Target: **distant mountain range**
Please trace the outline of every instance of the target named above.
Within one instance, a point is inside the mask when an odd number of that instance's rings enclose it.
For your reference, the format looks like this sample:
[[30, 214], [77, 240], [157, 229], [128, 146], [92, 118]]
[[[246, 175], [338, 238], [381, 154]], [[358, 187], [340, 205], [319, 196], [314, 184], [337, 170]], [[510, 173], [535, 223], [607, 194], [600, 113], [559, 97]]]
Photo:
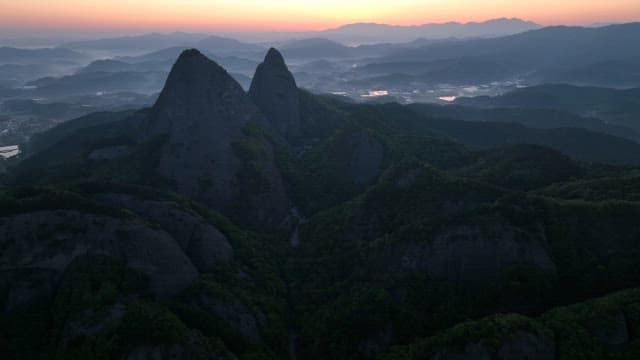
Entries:
[[155, 33], [131, 36], [82, 41], [72, 42], [64, 44], [63, 47], [79, 51], [102, 52], [118, 55], [139, 55], [146, 52], [156, 51], [162, 49], [176, 47], [195, 47], [218, 54], [241, 53], [250, 53], [263, 51], [265, 48], [259, 45], [243, 43], [235, 39], [204, 34], [175, 32], [167, 34]]
[[640, 22], [596, 28], [572, 27], [561, 26], [544, 28], [512, 35], [488, 39], [473, 39], [441, 42], [425, 46], [401, 49], [376, 60], [372, 60], [365, 66], [358, 68], [361, 80], [365, 74], [378, 77], [383, 75], [398, 74], [410, 75], [414, 79], [435, 83], [468, 84], [521, 79], [531, 83], [558, 82], [575, 84], [620, 87], [631, 87], [640, 86], [640, 47], [631, 46], [640, 35]]
[[502, 59], [504, 61], [516, 61], [542, 65], [556, 64], [561, 67], [566, 64], [589, 63], [625, 57], [636, 59], [640, 58], [640, 51], [638, 47], [630, 46], [640, 33], [640, 23], [629, 23], [598, 28], [591, 28], [560, 26], [548, 27], [534, 31], [529, 31], [513, 35], [487, 39], [480, 39], [441, 43], [413, 50], [408, 50], [390, 55], [389, 59], [424, 60], [445, 59], [467, 57]]
[[460, 23], [456, 22], [438, 23], [431, 23], [420, 25], [406, 26], [372, 23], [361, 23], [347, 24], [337, 28], [318, 31], [294, 32], [260, 32], [228, 33], [224, 35], [243, 41], [270, 43], [288, 41], [293, 39], [322, 38], [339, 42], [348, 45], [356, 45], [380, 43], [400, 43], [409, 42], [419, 39], [476, 38], [503, 36], [541, 28], [542, 26], [532, 22], [519, 19], [510, 19], [502, 18], [479, 22]]
[[193, 47], [213, 52], [217, 54], [222, 53], [254, 52], [264, 50], [262, 46], [248, 43], [279, 43], [298, 39], [321, 38], [349, 45], [381, 43], [397, 43], [410, 42], [419, 39], [480, 38], [510, 35], [543, 27], [535, 23], [518, 19], [494, 19], [484, 22], [427, 24], [415, 26], [399, 26], [383, 24], [365, 23], [348, 24], [338, 28], [321, 31], [301, 32], [269, 32], [251, 33], [247, 32], [222, 34], [226, 37], [195, 33], [176, 32], [167, 34], [153, 33], [140, 35], [70, 42], [62, 45], [67, 48], [82, 51], [95, 51], [125, 54], [138, 54], [173, 47]]
[[0, 65], [5, 64], [18, 64], [22, 65], [45, 64], [50, 64], [58, 62], [70, 63], [74, 63], [87, 60], [86, 56], [78, 52], [63, 48], [50, 48], [28, 49], [24, 49], [12, 47], [0, 47]]
[[536, 23], [515, 18], [511, 19], [502, 18], [480, 22], [458, 23], [459, 22], [433, 23], [415, 26], [399, 26], [371, 23], [359, 23], [342, 26], [338, 28], [318, 32], [316, 36], [351, 44], [358, 44], [388, 42], [398, 43], [411, 41], [422, 38], [427, 39], [490, 37], [505, 36], [541, 28], [542, 26]]
[[200, 34], [175, 32], [167, 34], [154, 33], [110, 38], [70, 42], [62, 45], [64, 47], [73, 49], [89, 51], [93, 50], [119, 52], [147, 52], [179, 45], [193, 43], [202, 40], [208, 36], [205, 34]]

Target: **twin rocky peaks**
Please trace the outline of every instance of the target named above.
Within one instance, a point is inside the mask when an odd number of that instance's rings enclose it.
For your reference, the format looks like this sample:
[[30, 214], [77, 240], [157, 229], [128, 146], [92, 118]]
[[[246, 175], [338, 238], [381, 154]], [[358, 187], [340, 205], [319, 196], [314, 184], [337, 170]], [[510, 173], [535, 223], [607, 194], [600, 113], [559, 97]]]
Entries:
[[[270, 47], [263, 62], [257, 68], [248, 93], [250, 100], [254, 103], [270, 124], [279, 134], [288, 139], [294, 139], [300, 136], [299, 89], [280, 52]], [[188, 49], [181, 54], [171, 70], [165, 86], [154, 108], [155, 112], [161, 112], [161, 108], [166, 104], [181, 98], [183, 104], [207, 99], [216, 102], [213, 94], [223, 94], [227, 97], [241, 97], [244, 92], [239, 84], [228, 74], [226, 70], [196, 49]]]
[[[263, 62], [257, 69], [249, 94], [220, 66], [195, 49], [183, 51], [171, 71], [165, 86], [142, 127], [143, 138], [166, 137], [160, 152], [157, 173], [172, 182], [177, 192], [225, 213], [235, 213], [252, 223], [276, 225], [286, 217], [291, 205], [283, 184], [282, 177], [274, 159], [273, 145], [264, 134], [269, 133], [289, 140], [300, 135], [299, 90], [280, 53], [274, 49], [270, 49]], [[269, 130], [262, 133], [254, 129]]]

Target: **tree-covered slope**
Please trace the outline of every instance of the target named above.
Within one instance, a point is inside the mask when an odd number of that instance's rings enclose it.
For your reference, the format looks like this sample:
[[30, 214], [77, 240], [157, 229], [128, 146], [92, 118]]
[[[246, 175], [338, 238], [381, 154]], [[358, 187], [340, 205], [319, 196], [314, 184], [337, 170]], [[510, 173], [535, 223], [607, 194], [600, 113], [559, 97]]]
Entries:
[[241, 230], [224, 217], [178, 196], [148, 188], [104, 183], [86, 183], [65, 191], [45, 188], [23, 188], [1, 193], [2, 210], [0, 221], [3, 235], [0, 280], [0, 291], [3, 317], [0, 323], [0, 350], [5, 358], [84, 358], [91, 356], [111, 358], [160, 355], [199, 359], [232, 358], [236, 356], [263, 356], [279, 358], [286, 353], [286, 327], [285, 290], [278, 273], [277, 243], [270, 244], [259, 235]]
[[535, 318], [521, 316], [513, 314], [496, 315], [475, 321], [466, 322], [449, 329], [435, 336], [419, 340], [407, 346], [397, 347], [379, 358], [386, 360], [415, 359], [456, 359], [460, 358], [479, 359], [630, 359], [639, 356], [640, 346], [637, 336], [639, 323], [638, 310], [640, 303], [640, 294], [636, 288], [586, 302], [564, 307], [555, 308]]
[[[132, 113], [95, 114], [69, 122], [34, 138], [27, 154], [7, 161], [0, 196], [0, 357], [58, 359], [102, 358], [281, 359], [465, 358], [522, 358], [522, 352], [544, 358], [589, 356], [634, 359], [636, 290], [568, 308], [551, 309], [640, 285], [640, 249], [638, 169], [640, 146], [633, 141], [587, 129], [518, 125], [519, 111], [509, 112], [498, 122], [456, 120], [456, 110], [438, 117], [414, 106], [353, 104], [299, 90], [275, 49], [269, 53], [252, 97], [245, 93], [223, 69], [193, 49], [182, 54], [161, 97], [153, 108]], [[282, 107], [271, 108], [273, 91], [282, 96]], [[523, 123], [535, 124], [537, 112], [527, 112]]]
[[611, 123], [625, 126], [637, 130], [640, 125], [637, 120], [640, 109], [640, 90], [636, 88], [624, 89], [564, 85], [566, 84], [544, 84], [515, 90], [500, 96], [490, 97], [459, 98], [456, 104], [485, 108], [500, 108], [521, 109], [544, 109], [568, 112], [582, 116], [595, 117]]

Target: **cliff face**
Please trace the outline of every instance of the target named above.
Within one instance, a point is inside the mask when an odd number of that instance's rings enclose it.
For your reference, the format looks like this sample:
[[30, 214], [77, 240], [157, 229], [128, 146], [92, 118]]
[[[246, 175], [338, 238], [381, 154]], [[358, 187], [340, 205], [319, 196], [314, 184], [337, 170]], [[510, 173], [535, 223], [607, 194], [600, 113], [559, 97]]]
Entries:
[[[107, 256], [149, 276], [151, 290], [159, 297], [173, 296], [189, 286], [199, 274], [233, 261], [234, 251], [225, 235], [199, 215], [171, 201], [159, 199], [151, 200], [124, 193], [98, 193], [91, 199], [83, 197], [85, 202], [94, 204], [95, 210], [65, 204], [73, 201], [73, 196], [54, 201], [55, 206], [39, 206], [24, 212], [16, 211], [0, 217], [0, 244], [3, 250], [0, 254], [0, 285], [4, 280], [15, 284], [9, 288], [5, 301], [5, 308], [14, 308], [38, 298], [46, 298], [55, 291], [55, 280], [48, 284], [42, 279], [54, 279], [66, 271], [68, 266], [77, 258], [85, 256]], [[30, 197], [18, 202], [37, 201]]]
[[371, 185], [376, 180], [383, 170], [383, 163], [386, 151], [383, 144], [371, 134], [364, 131], [345, 131], [335, 143], [344, 143], [333, 149], [337, 158], [340, 157], [346, 160], [342, 168], [338, 169], [342, 174], [347, 174], [346, 178], [355, 184], [360, 185]]
[[492, 281], [499, 281], [507, 269], [516, 266], [531, 266], [549, 274], [556, 274], [556, 266], [553, 262], [546, 245], [547, 242], [543, 232], [535, 233], [504, 224], [493, 224], [485, 227], [473, 226], [463, 226], [448, 228], [436, 235], [431, 242], [401, 245], [396, 253], [398, 266], [403, 271], [416, 271], [426, 274], [435, 279], [443, 279], [454, 283], [470, 285], [486, 284]]
[[35, 212], [0, 218], [0, 233], [4, 234], [2, 243], [4, 251], [0, 257], [0, 270], [49, 270], [59, 274], [78, 256], [87, 255], [106, 255], [122, 261], [133, 269], [139, 270], [149, 276], [152, 290], [161, 297], [173, 295], [190, 285], [199, 273], [192, 262], [185, 254], [176, 240], [163, 230], [151, 228], [139, 221], [123, 219], [74, 211], [58, 210]]
[[144, 200], [128, 194], [107, 193], [97, 195], [96, 199], [118, 208], [125, 208], [135, 213], [145, 220], [158, 225], [175, 239], [197, 269], [201, 272], [206, 272], [214, 268], [217, 264], [230, 262], [233, 258], [233, 249], [224, 234], [203, 219], [182, 209], [176, 204], [170, 201], [154, 200]]
[[[34, 188], [3, 194], [0, 205], [0, 313], [4, 317], [0, 329], [3, 341], [26, 344], [27, 348], [20, 348], [8, 354], [49, 351], [37, 348], [40, 337], [66, 354], [84, 353], [73, 344], [85, 342], [99, 353], [109, 353], [115, 358], [155, 358], [218, 359], [228, 352], [222, 341], [213, 351], [197, 324], [205, 324], [207, 332], [243, 348], [244, 344], [260, 346], [269, 339], [265, 334], [280, 330], [272, 309], [262, 304], [254, 270], [243, 266], [246, 260], [252, 261], [260, 254], [245, 255], [246, 247], [259, 241], [222, 216], [178, 196], [148, 188], [93, 183], [81, 185], [69, 191]], [[102, 348], [102, 339], [108, 343], [119, 338], [117, 347]]]
[[298, 138], [301, 134], [300, 93], [293, 76], [287, 67], [281, 54], [276, 49], [271, 48], [268, 52], [263, 62], [258, 67], [253, 78], [249, 92], [250, 97], [276, 129], [286, 138], [290, 140]]
[[[166, 134], [168, 138], [160, 152], [157, 172], [174, 183], [178, 192], [223, 212], [233, 211], [240, 201], [244, 203], [241, 217], [248, 222], [263, 224], [273, 224], [283, 220], [289, 207], [280, 173], [275, 164], [272, 147], [266, 139], [253, 129], [269, 128], [269, 124], [239, 85], [224, 69], [195, 50], [186, 50], [177, 60], [167, 80], [165, 87], [144, 124], [142, 133], [145, 138]], [[247, 177], [260, 180], [260, 186], [253, 186]]]

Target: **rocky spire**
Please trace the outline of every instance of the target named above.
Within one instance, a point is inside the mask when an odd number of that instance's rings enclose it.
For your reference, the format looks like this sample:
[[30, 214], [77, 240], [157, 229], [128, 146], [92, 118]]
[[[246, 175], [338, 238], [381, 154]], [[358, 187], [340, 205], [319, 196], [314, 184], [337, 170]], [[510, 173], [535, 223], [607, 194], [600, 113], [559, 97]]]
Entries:
[[[263, 224], [273, 224], [283, 220], [288, 210], [288, 202], [279, 172], [275, 164], [271, 145], [257, 134], [249, 140], [246, 129], [252, 124], [268, 128], [269, 124], [238, 83], [221, 67], [195, 49], [184, 51], [173, 66], [165, 86], [145, 123], [145, 137], [164, 136], [168, 138], [161, 150], [157, 172], [174, 183], [177, 191], [220, 211], [240, 216], [251, 222]], [[249, 158], [241, 145], [251, 144], [251, 150], [259, 153], [261, 157]], [[251, 171], [251, 177], [259, 178], [262, 187], [251, 187], [252, 182], [245, 179]]]
[[[255, 109], [243, 96], [243, 91], [239, 84], [220, 66], [206, 57], [196, 49], [188, 49], [181, 54], [172, 68], [164, 87], [153, 109], [153, 113], [167, 120], [175, 120], [180, 119], [191, 123], [202, 121], [209, 123], [211, 119], [205, 119], [201, 116], [186, 116], [208, 114], [218, 111], [232, 103], [245, 106], [249, 113], [256, 113]], [[248, 119], [224, 119], [236, 122], [246, 122]], [[168, 110], [179, 110], [183, 114], [173, 113], [169, 117]]]
[[299, 91], [293, 76], [287, 67], [281, 54], [276, 49], [270, 48], [265, 57], [264, 62], [259, 65], [253, 78], [249, 92], [250, 97], [275, 128], [286, 138], [290, 140], [300, 137], [300, 106]]

